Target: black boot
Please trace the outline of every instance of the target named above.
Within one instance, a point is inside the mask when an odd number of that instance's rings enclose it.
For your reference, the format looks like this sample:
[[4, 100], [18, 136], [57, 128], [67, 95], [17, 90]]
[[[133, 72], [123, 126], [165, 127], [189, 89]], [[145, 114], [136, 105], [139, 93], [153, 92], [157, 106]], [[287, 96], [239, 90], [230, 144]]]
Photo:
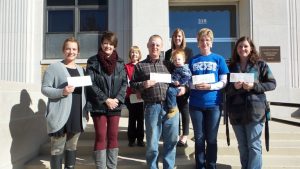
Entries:
[[65, 150], [65, 169], [73, 169], [75, 168], [76, 158], [76, 150], [73, 151]]
[[50, 163], [51, 169], [62, 169], [62, 164], [63, 154], [59, 154], [61, 155], [51, 155], [51, 158]]

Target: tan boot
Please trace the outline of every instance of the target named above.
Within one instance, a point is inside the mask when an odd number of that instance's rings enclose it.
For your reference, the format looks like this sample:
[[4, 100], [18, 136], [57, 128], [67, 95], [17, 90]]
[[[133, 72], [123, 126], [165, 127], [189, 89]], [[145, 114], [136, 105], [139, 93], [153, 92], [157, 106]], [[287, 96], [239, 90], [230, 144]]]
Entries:
[[178, 107], [176, 107], [169, 109], [169, 110], [167, 114], [167, 118], [169, 119], [175, 116], [179, 111]]

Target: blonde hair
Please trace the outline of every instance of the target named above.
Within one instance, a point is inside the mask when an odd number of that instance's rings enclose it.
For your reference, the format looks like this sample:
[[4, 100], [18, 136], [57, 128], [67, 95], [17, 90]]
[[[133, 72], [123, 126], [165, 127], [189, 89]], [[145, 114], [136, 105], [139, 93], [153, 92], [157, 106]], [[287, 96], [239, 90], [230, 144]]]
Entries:
[[137, 46], [132, 46], [129, 51], [129, 56], [128, 54], [130, 61], [131, 59], [131, 52], [134, 51], [138, 51], [139, 55], [138, 61], [140, 61], [142, 57], [141, 51], [139, 47]]
[[172, 63], [173, 61], [175, 58], [175, 57], [179, 55], [183, 57], [185, 63], [186, 59], [186, 55], [184, 50], [182, 49], [177, 49], [173, 51], [172, 52], [171, 59]]
[[207, 36], [211, 39], [212, 42], [214, 38], [213, 31], [211, 29], [207, 28], [203, 28], [199, 30], [197, 34], [197, 39], [198, 43], [201, 37], [206, 35]]

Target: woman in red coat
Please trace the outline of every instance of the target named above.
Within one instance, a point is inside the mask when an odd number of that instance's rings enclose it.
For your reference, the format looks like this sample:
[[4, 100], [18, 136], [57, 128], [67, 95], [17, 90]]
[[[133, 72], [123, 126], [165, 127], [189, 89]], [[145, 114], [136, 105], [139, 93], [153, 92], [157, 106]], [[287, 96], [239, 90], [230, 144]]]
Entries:
[[[140, 93], [136, 92], [129, 86], [127, 88], [126, 94], [125, 103], [128, 109], [129, 113], [128, 127], [127, 134], [129, 143], [128, 146], [131, 147], [135, 146], [136, 140], [137, 142], [137, 146], [144, 147], [145, 145], [143, 141], [144, 137], [144, 117], [143, 106], [143, 102], [139, 102], [142, 100], [141, 99]], [[129, 52], [129, 56], [130, 62], [125, 65], [125, 69], [127, 74], [128, 81], [130, 81], [134, 72], [134, 66], [140, 61], [142, 57], [140, 49], [136, 46], [132, 46]], [[133, 98], [137, 98], [138, 103], [137, 101], [136, 103]]]

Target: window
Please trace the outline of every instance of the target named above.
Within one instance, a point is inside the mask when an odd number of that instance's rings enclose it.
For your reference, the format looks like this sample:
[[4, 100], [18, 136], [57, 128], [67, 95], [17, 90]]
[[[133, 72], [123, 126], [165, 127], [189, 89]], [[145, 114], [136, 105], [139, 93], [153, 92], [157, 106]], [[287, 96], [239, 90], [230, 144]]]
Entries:
[[62, 53], [61, 48], [64, 40], [69, 37], [73, 36], [78, 39], [80, 44], [80, 58], [85, 59], [93, 55], [97, 52], [99, 45], [99, 40], [102, 32], [108, 29], [108, 0], [47, 0], [46, 5], [46, 16], [45, 51], [45, 55], [44, 59], [62, 59]]
[[169, 21], [170, 23], [170, 39], [172, 34], [176, 28], [180, 28], [184, 30], [187, 40], [187, 46], [193, 50], [193, 54], [195, 55], [199, 53], [199, 50], [197, 46], [197, 41], [196, 36], [199, 29], [206, 27], [212, 29], [214, 33], [214, 41], [212, 51], [221, 55], [225, 57], [225, 59], [230, 59], [232, 51], [234, 47], [234, 43], [237, 38], [236, 5], [210, 5], [206, 6], [190, 6], [186, 7], [180, 6], [171, 6], [170, 9]]

